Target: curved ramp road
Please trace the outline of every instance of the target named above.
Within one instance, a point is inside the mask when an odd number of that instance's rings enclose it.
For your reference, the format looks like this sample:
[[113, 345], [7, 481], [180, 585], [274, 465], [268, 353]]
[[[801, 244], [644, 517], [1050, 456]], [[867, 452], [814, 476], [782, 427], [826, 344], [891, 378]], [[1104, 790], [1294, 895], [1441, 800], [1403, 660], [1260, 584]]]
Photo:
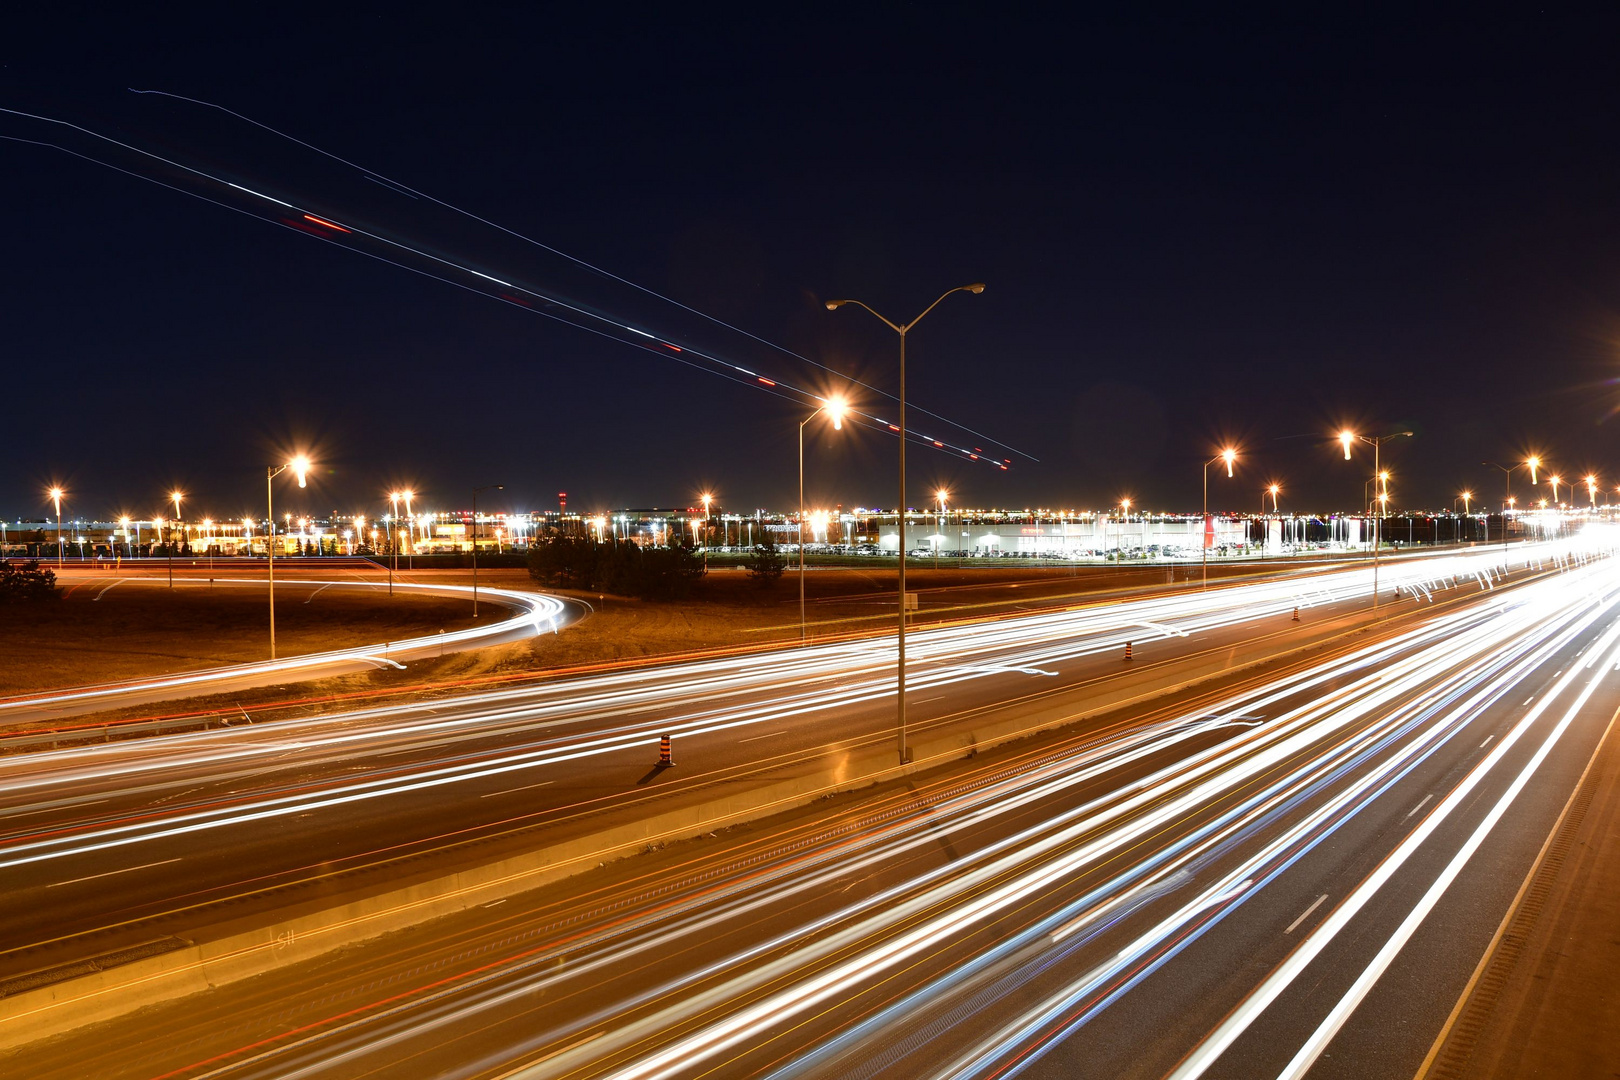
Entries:
[[[480, 599], [513, 612], [509, 617], [461, 630], [365, 646], [188, 672], [170, 676], [69, 689], [0, 700], [0, 725], [177, 698], [350, 673], [385, 666], [401, 667], [411, 659], [513, 641], [562, 627], [578, 618], [579, 606], [554, 596], [480, 587]], [[391, 587], [430, 595], [471, 597], [472, 588], [452, 585], [396, 583]], [[326, 588], [379, 590], [389, 588], [386, 584], [299, 578], [298, 585]], [[218, 578], [219, 585], [264, 584], [260, 579]]]
[[[600, 870], [563, 899], [519, 898], [323, 963], [276, 973], [101, 1029], [98, 1038], [24, 1052], [7, 1062], [32, 1076], [612, 1078], [689, 1077], [1410, 1077], [1620, 698], [1620, 565], [1564, 549], [1560, 572], [1278, 675], [1262, 675], [1191, 711], [1172, 702], [1127, 723], [1020, 751], [1008, 749], [841, 812], [811, 812]], [[183, 807], [136, 820], [7, 836], [4, 871], [101, 865], [92, 851], [179, 859], [161, 833], [242, 827], [215, 820], [272, 809], [270, 797], [225, 811]], [[973, 633], [1002, 632], [1007, 624], [940, 632], [922, 669], [945, 681], [1065, 663], [1140, 621], [1116, 611], [1079, 613], [1064, 635], [1043, 615], [981, 654], [967, 648]], [[1148, 621], [1195, 635], [1234, 611], [1204, 593]], [[784, 686], [767, 708], [819, 693], [810, 657], [768, 659]], [[760, 725], [717, 707], [686, 719], [734, 734]], [[645, 689], [615, 677], [585, 683], [627, 709]], [[538, 757], [591, 753], [599, 732], [533, 751]], [[1246, 596], [1254, 607], [1287, 602], [1260, 589]], [[159, 761], [129, 783], [162, 784]], [[859, 667], [857, 650], [822, 655]], [[454, 766], [438, 761], [408, 783]]]

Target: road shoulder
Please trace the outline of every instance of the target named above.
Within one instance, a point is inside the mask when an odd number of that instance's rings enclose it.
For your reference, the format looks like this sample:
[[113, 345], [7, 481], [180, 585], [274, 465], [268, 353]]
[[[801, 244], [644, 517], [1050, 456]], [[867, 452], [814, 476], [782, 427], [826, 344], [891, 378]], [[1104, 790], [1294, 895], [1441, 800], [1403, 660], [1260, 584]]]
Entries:
[[1620, 1076], [1620, 996], [1613, 975], [1620, 967], [1620, 734], [1614, 717], [1457, 1006], [1417, 1074], [1417, 1079]]

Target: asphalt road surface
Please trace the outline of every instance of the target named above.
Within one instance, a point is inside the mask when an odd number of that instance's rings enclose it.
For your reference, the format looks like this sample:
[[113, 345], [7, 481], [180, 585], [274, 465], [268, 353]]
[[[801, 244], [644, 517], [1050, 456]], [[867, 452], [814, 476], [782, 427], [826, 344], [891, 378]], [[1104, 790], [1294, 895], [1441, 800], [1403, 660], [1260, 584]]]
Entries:
[[[1620, 574], [1590, 543], [1519, 549], [1518, 587], [1498, 590], [1500, 552], [1411, 563], [1400, 585], [1423, 599], [1469, 589], [1483, 596], [1431, 618], [1231, 688], [1218, 700], [1168, 701], [1119, 724], [987, 755], [899, 788], [612, 866], [558, 889], [205, 995], [204, 1000], [21, 1053], [22, 1075], [514, 1076], [1410, 1075], [1462, 984], [1615, 704]], [[0, 912], [14, 965], [43, 955], [40, 943], [100, 941], [114, 925], [162, 926], [338, 863], [365, 864], [473, 838], [519, 837], [538, 820], [635, 794], [658, 734], [672, 732], [699, 785], [892, 738], [892, 649], [866, 642], [641, 670], [279, 725], [4, 760]], [[1119, 671], [1121, 643], [1135, 641], [1151, 665], [1179, 653], [1233, 649], [1303, 601], [1315, 619], [1348, 618], [1365, 605], [1366, 571], [1252, 585], [916, 632], [911, 684], [919, 728], [999, 708], [1072, 707]]]

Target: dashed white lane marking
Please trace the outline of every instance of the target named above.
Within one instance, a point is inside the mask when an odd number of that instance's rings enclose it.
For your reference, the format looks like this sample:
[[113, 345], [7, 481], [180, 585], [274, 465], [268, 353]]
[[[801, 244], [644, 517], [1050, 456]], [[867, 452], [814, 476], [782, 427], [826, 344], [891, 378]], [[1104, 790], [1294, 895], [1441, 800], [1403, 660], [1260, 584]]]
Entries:
[[1308, 917], [1327, 899], [1327, 894], [1322, 894], [1284, 930], [1285, 935], [1290, 934]]
[[482, 798], [487, 798], [505, 794], [528, 790], [553, 784], [555, 780], [550, 780], [515, 788], [504, 788], [498, 791], [490, 792], [480, 796]]
[[180, 857], [177, 857], [156, 862], [99, 873], [65, 881], [51, 883], [47, 888], [53, 888], [106, 877], [181, 861]]

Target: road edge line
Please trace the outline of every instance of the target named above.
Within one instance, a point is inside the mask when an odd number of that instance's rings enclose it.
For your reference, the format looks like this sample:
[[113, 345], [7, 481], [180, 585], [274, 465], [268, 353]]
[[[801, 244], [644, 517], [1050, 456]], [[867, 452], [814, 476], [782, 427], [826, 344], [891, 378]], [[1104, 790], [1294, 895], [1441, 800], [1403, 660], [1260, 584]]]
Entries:
[[[1538, 879], [1548, 882], [1563, 868], [1563, 857], [1548, 861], [1557, 840], [1571, 838], [1584, 818], [1584, 806], [1580, 813], [1572, 813], [1583, 791], [1588, 788], [1593, 769], [1620, 717], [1620, 709], [1616, 709], [1487, 947], [1412, 1080], [1438, 1080], [1453, 1076], [1464, 1076], [1475, 1047], [1472, 1032], [1495, 1006], [1497, 989], [1518, 962], [1520, 952], [1516, 945], [1511, 951], [1503, 949], [1511, 931], [1516, 941], [1526, 938], [1543, 912], [1539, 908], [1526, 912], [1525, 900]], [[1467, 1042], [1451, 1040], [1466, 1013], [1472, 1014], [1473, 1026], [1463, 1037]], [[1490, 992], [1482, 992], [1481, 984], [1489, 971], [1496, 979]]]

